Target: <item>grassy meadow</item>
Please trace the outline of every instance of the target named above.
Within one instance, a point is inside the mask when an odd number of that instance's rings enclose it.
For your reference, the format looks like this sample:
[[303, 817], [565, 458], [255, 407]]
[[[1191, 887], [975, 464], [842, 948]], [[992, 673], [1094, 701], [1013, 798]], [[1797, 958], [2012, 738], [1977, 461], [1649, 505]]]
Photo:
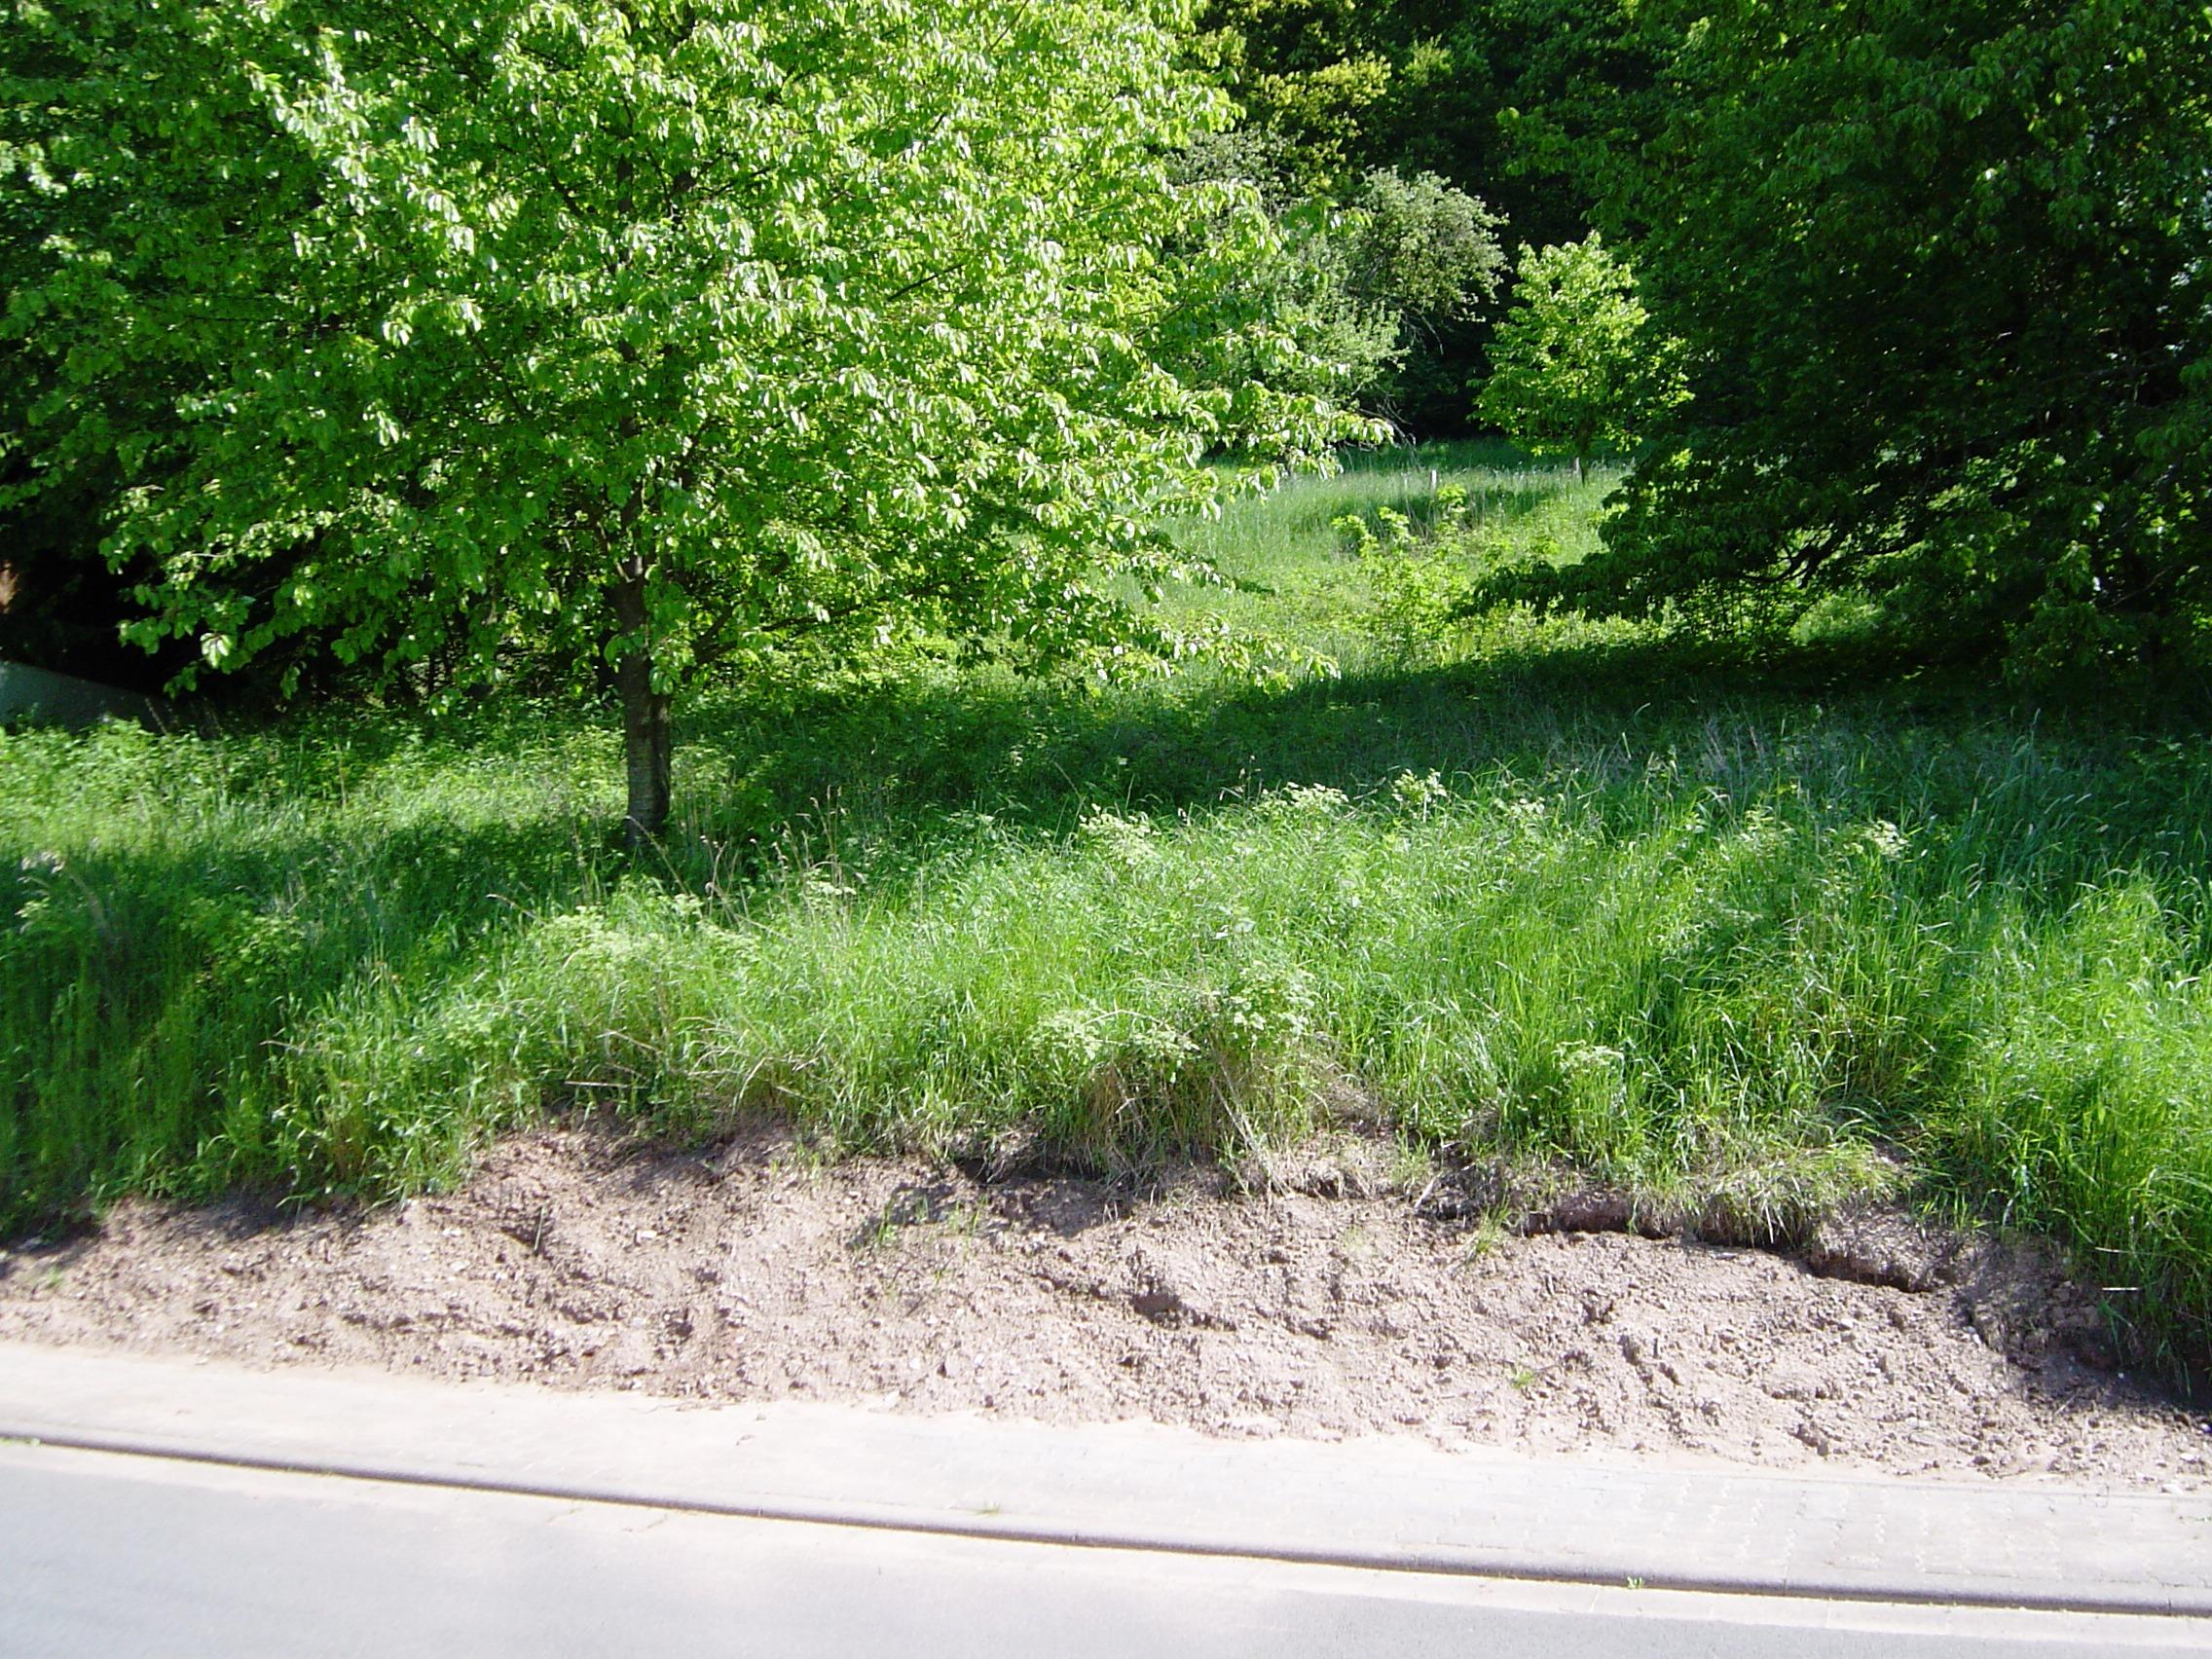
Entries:
[[1234, 582], [1176, 600], [1272, 642], [1266, 673], [1216, 667], [1112, 687], [1034, 682], [918, 661], [861, 677], [717, 689], [680, 714], [677, 818], [662, 861], [641, 869], [618, 851], [619, 734], [607, 712], [515, 702], [449, 719], [347, 708], [221, 734], [0, 733], [0, 1230], [45, 1229], [130, 1190], [194, 1198], [235, 1186], [383, 1197], [454, 1178], [492, 1134], [589, 1101], [702, 1132], [745, 1110], [786, 1112], [829, 1151], [901, 1147], [1132, 1167], [1186, 1153], [1256, 1154], [1350, 1115], [1390, 1124], [1411, 1159], [1500, 1165], [1520, 1186], [1589, 1177], [1633, 1190], [1655, 1212], [1739, 1236], [1794, 1237], [1829, 1204], [1896, 1194], [2067, 1240], [2141, 1346], [2191, 1365], [2212, 1360], [2212, 765], [2198, 699], [2046, 694], [1874, 659], [1842, 626], [1729, 645], [1649, 625], [1451, 614], [1456, 587], [1491, 559], [1584, 552], [1608, 483], [1474, 447], [1364, 458], [1189, 532]]

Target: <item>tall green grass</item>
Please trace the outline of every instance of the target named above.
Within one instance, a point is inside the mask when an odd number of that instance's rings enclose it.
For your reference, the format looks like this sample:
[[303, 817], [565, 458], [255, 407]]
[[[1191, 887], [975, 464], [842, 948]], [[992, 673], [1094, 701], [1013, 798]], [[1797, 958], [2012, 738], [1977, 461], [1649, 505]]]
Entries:
[[1193, 533], [1237, 584], [1188, 599], [1339, 661], [1284, 685], [1211, 672], [1098, 692], [911, 664], [829, 684], [731, 686], [691, 710], [679, 752], [680, 819], [662, 861], [635, 868], [615, 847], [617, 739], [606, 715], [553, 705], [492, 708], [454, 721], [341, 711], [230, 735], [0, 734], [0, 1226], [39, 1227], [125, 1190], [395, 1193], [453, 1178], [490, 1135], [586, 1100], [705, 1128], [743, 1111], [781, 1111], [835, 1148], [906, 1147], [1124, 1165], [1186, 1153], [1264, 1151], [1346, 1114], [1379, 1120], [1431, 1152], [1618, 1183], [1657, 1209], [1739, 1235], [1789, 1236], [1853, 1196], [1909, 1191], [2075, 1244], [2145, 1344], [2201, 1363], [2212, 1302], [2212, 993], [2206, 990], [2212, 759], [2191, 710], [2022, 702], [1996, 686], [1875, 672], [1840, 647], [1721, 654], [1646, 628], [1496, 617], [1441, 631], [1417, 661], [1369, 627], [1378, 572], [1345, 557], [1334, 520], [1385, 507], [1426, 524], [1440, 485], [1467, 491], [1461, 530], [1424, 559], [1584, 549], [1601, 492], [1502, 457], [1382, 457], [1338, 479], [1302, 481]]

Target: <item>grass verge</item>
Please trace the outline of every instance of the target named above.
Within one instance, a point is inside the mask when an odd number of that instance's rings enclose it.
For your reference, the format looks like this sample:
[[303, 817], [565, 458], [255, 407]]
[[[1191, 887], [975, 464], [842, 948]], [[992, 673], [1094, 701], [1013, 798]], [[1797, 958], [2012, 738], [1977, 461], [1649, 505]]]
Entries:
[[[1898, 674], [1830, 644], [1719, 652], [1645, 629], [1501, 616], [1454, 625], [1448, 592], [1471, 560], [1583, 547], [1599, 493], [1479, 452], [1389, 460], [1244, 507], [1202, 533], [1238, 586], [1198, 600], [1344, 667], [1265, 686], [1206, 674], [1095, 693], [910, 666], [831, 684], [734, 688], [693, 710], [680, 755], [681, 822], [660, 868], [633, 871], [612, 848], [617, 744], [607, 720], [564, 707], [511, 707], [438, 725], [396, 714], [337, 714], [233, 735], [0, 734], [0, 1227], [38, 1227], [129, 1189], [195, 1197], [237, 1184], [387, 1195], [453, 1178], [488, 1136], [575, 1100], [605, 1101], [685, 1127], [773, 1108], [838, 1148], [1017, 1149], [1107, 1166], [1277, 1144], [1353, 1108], [1425, 1149], [1569, 1168], [1741, 1233], [1788, 1238], [1835, 1202], [1901, 1188], [2072, 1243], [2144, 1346], [2201, 1364], [2212, 1303], [2211, 757], [2194, 708], [2024, 703], [1997, 686]], [[1352, 557], [1335, 521], [1387, 507], [1416, 527], [1408, 546]]]

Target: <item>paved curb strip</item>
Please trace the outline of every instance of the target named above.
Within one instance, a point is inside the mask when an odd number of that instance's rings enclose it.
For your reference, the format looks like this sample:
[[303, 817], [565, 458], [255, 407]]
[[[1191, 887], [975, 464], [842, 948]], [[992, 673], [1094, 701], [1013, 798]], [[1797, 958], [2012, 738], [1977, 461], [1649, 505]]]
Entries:
[[801, 1404], [694, 1406], [634, 1394], [579, 1394], [490, 1384], [432, 1384], [374, 1374], [293, 1370], [271, 1373], [165, 1359], [0, 1344], [0, 1438], [275, 1469], [773, 1519], [1050, 1543], [1269, 1559], [1315, 1565], [1816, 1598], [2212, 1617], [2212, 1499], [2086, 1490], [1753, 1473], [1715, 1466], [1527, 1458], [1494, 1452], [1446, 1453], [1409, 1442], [1226, 1442], [1150, 1425], [1065, 1427]]

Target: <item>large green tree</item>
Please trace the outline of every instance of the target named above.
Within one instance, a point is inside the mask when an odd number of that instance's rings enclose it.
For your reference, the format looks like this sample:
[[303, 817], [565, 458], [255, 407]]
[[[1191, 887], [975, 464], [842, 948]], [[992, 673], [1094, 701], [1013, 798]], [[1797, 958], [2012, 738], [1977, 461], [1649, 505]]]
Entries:
[[[41, 235], [7, 302], [6, 336], [40, 362], [30, 488], [112, 464], [123, 476], [108, 550], [157, 562], [142, 637], [196, 639], [205, 664], [227, 668], [310, 632], [350, 659], [497, 675], [516, 642], [610, 664], [623, 703], [631, 832], [656, 834], [669, 809], [671, 696], [693, 675], [829, 630], [864, 643], [917, 629], [989, 639], [1034, 657], [1177, 645], [1113, 595], [1118, 577], [1160, 578], [1172, 558], [1151, 521], [1220, 487], [1208, 452], [1272, 462], [1316, 454], [1345, 428], [1326, 400], [1196, 371], [1236, 350], [1288, 366], [1309, 347], [1282, 319], [1233, 299], [1237, 262], [1266, 243], [1267, 216], [1232, 192], [1174, 184], [1167, 155], [1226, 116], [1220, 95], [1176, 67], [1174, 0], [495, 0], [456, 10], [392, 0], [17, 0], [0, 50], [0, 215], [36, 217]], [[1202, 259], [1163, 259], [1198, 219], [1210, 227]]]
[[2202, 638], [2212, 585], [2212, 10], [2126, 0], [1646, 0], [1639, 17], [1671, 62], [1667, 122], [1655, 142], [1610, 153], [1607, 217], [1640, 238], [1636, 261], [1655, 316], [1687, 343], [1696, 396], [1659, 432], [1587, 577], [1591, 602], [1640, 609], [1755, 591], [1855, 588], [1946, 642], [2005, 641], [2028, 655], [2073, 659]]

